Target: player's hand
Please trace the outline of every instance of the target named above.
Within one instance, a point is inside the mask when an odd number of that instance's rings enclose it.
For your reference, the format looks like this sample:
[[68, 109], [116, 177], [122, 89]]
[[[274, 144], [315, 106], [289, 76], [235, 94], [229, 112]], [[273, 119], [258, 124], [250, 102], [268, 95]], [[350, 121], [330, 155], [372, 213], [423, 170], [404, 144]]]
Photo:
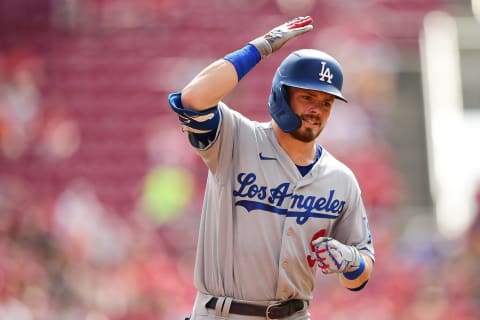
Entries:
[[324, 274], [336, 273], [351, 272], [359, 268], [361, 259], [362, 259], [358, 250], [353, 246], [346, 245], [330, 237], [320, 237], [312, 241], [312, 243], [318, 266]]
[[264, 35], [250, 42], [252, 44], [258, 49], [263, 59], [264, 58], [281, 48], [286, 42], [295, 37], [309, 31], [313, 29], [313, 24], [312, 26], [313, 19], [309, 16], [304, 17], [298, 17], [287, 22], [281, 25], [274, 28]]

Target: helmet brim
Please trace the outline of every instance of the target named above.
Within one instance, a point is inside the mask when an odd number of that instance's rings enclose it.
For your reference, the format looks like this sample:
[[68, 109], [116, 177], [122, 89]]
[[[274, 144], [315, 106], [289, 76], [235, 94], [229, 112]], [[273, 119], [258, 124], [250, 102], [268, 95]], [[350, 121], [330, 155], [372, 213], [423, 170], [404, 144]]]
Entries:
[[330, 94], [334, 96], [335, 98], [340, 100], [348, 104], [348, 100], [344, 97], [340, 91], [333, 86], [329, 85], [318, 84], [314, 86], [310, 84], [295, 82], [291, 83], [287, 80], [281, 80], [280, 83], [282, 86], [286, 86], [303, 89], [317, 91]]

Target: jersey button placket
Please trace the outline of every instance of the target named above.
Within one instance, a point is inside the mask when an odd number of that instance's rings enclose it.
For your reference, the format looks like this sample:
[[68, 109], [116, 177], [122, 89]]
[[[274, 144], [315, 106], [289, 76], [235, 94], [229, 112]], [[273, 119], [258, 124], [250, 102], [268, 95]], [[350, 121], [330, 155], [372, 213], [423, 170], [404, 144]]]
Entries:
[[[291, 237], [294, 235], [294, 230], [291, 224], [296, 224], [296, 217], [289, 217], [285, 219], [285, 223], [282, 238], [282, 242], [280, 254], [279, 273], [279, 281], [277, 289], [277, 296], [282, 299], [287, 299], [291, 294], [292, 288], [290, 288], [289, 283], [287, 274], [289, 271], [289, 264], [288, 259], [291, 258], [292, 253], [287, 251], [289, 247], [290, 247], [288, 243], [292, 241]], [[289, 197], [284, 205], [287, 210], [291, 210], [291, 203], [292, 199]], [[297, 188], [296, 185], [293, 185], [293, 189], [289, 190], [289, 193], [294, 193]]]
[[292, 226], [291, 228], [290, 226], [287, 230], [286, 235], [291, 237], [294, 233]]

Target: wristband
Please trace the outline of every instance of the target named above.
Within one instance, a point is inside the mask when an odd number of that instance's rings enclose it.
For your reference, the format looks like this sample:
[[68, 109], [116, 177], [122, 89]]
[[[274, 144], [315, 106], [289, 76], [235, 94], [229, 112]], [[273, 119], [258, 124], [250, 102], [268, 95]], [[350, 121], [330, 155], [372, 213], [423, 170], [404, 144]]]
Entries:
[[363, 272], [365, 269], [365, 261], [363, 257], [361, 255], [360, 258], [360, 266], [355, 271], [349, 272], [344, 272], [343, 274], [346, 279], [350, 280], [354, 280], [360, 276]]
[[239, 81], [261, 60], [261, 56], [257, 48], [253, 44], [249, 44], [244, 47], [225, 56], [224, 59], [232, 63], [236, 69], [238, 80]]

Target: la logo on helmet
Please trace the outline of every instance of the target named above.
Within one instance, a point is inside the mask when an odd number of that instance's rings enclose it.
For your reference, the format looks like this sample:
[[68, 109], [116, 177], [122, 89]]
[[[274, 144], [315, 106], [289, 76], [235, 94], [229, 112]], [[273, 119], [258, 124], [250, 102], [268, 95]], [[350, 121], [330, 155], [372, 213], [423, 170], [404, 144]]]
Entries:
[[326, 62], [324, 61], [321, 62], [322, 67], [321, 71], [319, 74], [320, 77], [319, 80], [325, 82], [325, 77], [327, 83], [332, 84], [331, 80], [333, 79], [333, 75], [331, 72], [329, 67], [326, 67]]

